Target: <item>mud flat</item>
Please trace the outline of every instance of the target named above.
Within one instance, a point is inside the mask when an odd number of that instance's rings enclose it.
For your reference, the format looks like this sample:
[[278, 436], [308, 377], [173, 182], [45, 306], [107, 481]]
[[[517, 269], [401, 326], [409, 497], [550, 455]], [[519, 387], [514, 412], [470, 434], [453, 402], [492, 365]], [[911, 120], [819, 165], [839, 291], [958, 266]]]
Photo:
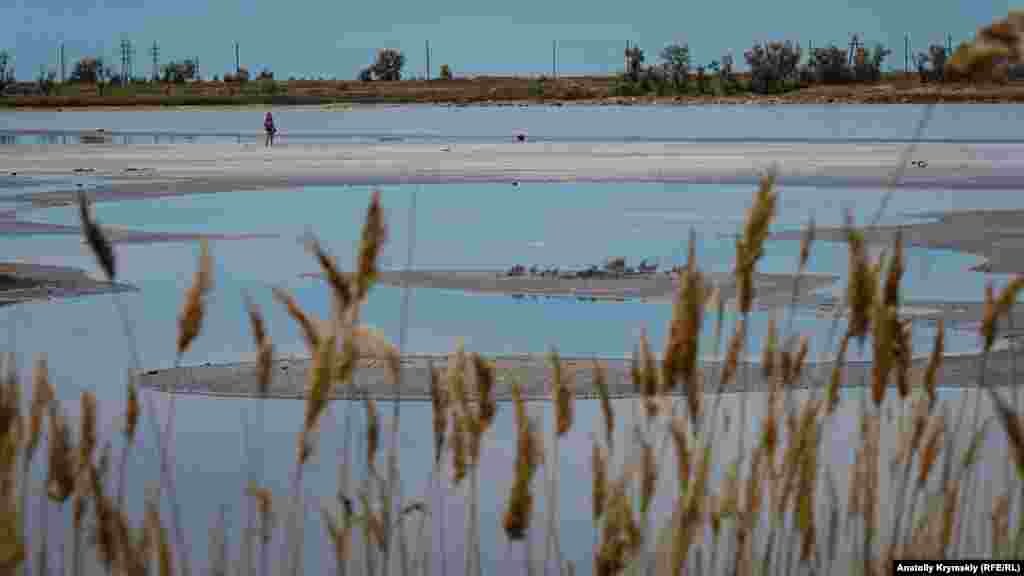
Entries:
[[[863, 228], [865, 241], [879, 244], [891, 244], [898, 230], [901, 234], [905, 245], [934, 249], [942, 249], [968, 253], [986, 260], [971, 270], [979, 272], [1005, 274], [1024, 273], [1024, 210], [966, 210], [945, 212], [924, 212], [913, 215], [926, 221], [912, 224]], [[846, 242], [845, 232], [839, 228], [817, 229], [817, 238], [824, 241]], [[773, 234], [774, 239], [799, 239], [801, 232], [795, 230]]]
[[0, 306], [35, 300], [45, 300], [53, 298], [63, 298], [95, 294], [137, 291], [135, 287], [127, 284], [113, 283], [95, 280], [79, 269], [65, 267], [18, 263], [0, 264]]
[[[60, 176], [87, 174], [105, 181], [89, 195], [98, 201], [146, 197], [262, 189], [290, 189], [312, 185], [441, 183], [446, 182], [675, 182], [723, 184], [753, 184], [768, 166], [778, 165], [781, 185], [837, 186], [873, 188], [884, 187], [905, 143], [723, 143], [701, 142], [659, 143], [525, 143], [463, 144], [285, 144], [269, 149], [257, 144], [139, 144], [16, 145], [0, 147], [0, 173], [16, 172], [20, 176]], [[929, 143], [919, 144], [915, 159], [927, 159], [927, 167], [913, 166], [901, 182], [903, 188], [988, 189], [1016, 189], [1024, 176], [1024, 144]], [[10, 198], [42, 205], [70, 203], [74, 198], [74, 189], [16, 195]]]
[[[678, 289], [677, 277], [665, 273], [641, 274], [619, 277], [575, 278], [544, 276], [509, 276], [499, 271], [461, 270], [421, 270], [417, 271], [383, 271], [379, 277], [379, 282], [386, 285], [447, 290], [481, 294], [499, 294], [512, 296], [573, 297], [589, 300], [623, 300], [670, 301]], [[833, 284], [839, 277], [831, 275], [805, 275], [797, 283], [793, 274], [756, 274], [754, 280], [760, 306], [769, 307], [790, 302], [794, 289], [803, 294]], [[736, 285], [730, 273], [708, 273], [709, 286], [717, 287], [725, 300], [735, 297]], [[307, 273], [306, 277], [323, 278], [319, 273]]]
[[[137, 376], [140, 386], [169, 393], [229, 397], [257, 397], [255, 363], [219, 364], [142, 372]], [[549, 399], [551, 367], [544, 355], [492, 356], [496, 371], [495, 395], [498, 401], [510, 401], [512, 383], [518, 380], [526, 397], [535, 400]], [[355, 372], [352, 386], [336, 386], [330, 396], [335, 399], [370, 397], [385, 399], [394, 397], [394, 388], [383, 361], [364, 358]], [[449, 361], [446, 355], [408, 355], [403, 358], [401, 400], [429, 401], [430, 365], [444, 369]], [[304, 397], [308, 379], [309, 359], [278, 359], [273, 370], [273, 378], [267, 398], [298, 399]], [[977, 386], [981, 358], [979, 354], [946, 355], [938, 376], [939, 386], [951, 388], [972, 388]], [[622, 358], [596, 359], [605, 367], [610, 394], [615, 397], [632, 397], [638, 395], [630, 377], [631, 360]], [[573, 374], [575, 389], [579, 397], [596, 397], [597, 391], [593, 383], [594, 358], [562, 358], [566, 370]], [[991, 353], [987, 364], [986, 383], [1004, 387], [1014, 380], [1009, 348]], [[832, 370], [832, 363], [811, 363], [804, 367], [799, 388], [820, 388], [826, 386]], [[848, 362], [842, 386], [857, 387], [872, 380], [870, 362]], [[718, 361], [707, 361], [702, 364], [705, 392], [714, 392], [718, 386], [722, 364]], [[922, 381], [927, 358], [921, 357], [912, 362], [911, 381], [916, 385]], [[744, 391], [766, 391], [767, 387], [758, 370], [751, 370], [753, 376]], [[1024, 350], [1015, 350], [1019, 362], [1024, 355]], [[737, 391], [737, 384], [732, 384], [725, 392]], [[672, 394], [683, 394], [678, 387]]]

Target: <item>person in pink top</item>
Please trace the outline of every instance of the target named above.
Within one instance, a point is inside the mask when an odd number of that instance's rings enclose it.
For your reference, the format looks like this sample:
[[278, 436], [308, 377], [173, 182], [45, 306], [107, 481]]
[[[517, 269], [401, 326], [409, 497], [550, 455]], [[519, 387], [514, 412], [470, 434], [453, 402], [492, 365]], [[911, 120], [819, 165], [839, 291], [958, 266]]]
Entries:
[[266, 114], [264, 122], [264, 127], [266, 134], [266, 141], [265, 145], [270, 148], [273, 144], [273, 140], [277, 130], [275, 126], [272, 114], [268, 111]]

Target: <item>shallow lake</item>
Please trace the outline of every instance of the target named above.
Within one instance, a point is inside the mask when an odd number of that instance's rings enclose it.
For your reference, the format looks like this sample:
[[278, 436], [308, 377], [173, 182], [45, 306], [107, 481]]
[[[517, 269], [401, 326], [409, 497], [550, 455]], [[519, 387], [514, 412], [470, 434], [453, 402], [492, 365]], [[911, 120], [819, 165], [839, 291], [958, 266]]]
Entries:
[[[531, 140], [554, 141], [772, 141], [843, 140], [900, 141], [910, 140], [923, 111], [916, 105], [814, 106], [610, 106], [444, 107], [409, 105], [405, 106], [358, 106], [351, 109], [283, 108], [274, 111], [281, 142], [393, 141], [496, 142], [511, 141], [516, 133], [526, 133]], [[102, 129], [114, 136], [114, 142], [135, 143], [212, 141], [247, 141], [262, 137], [263, 108], [242, 110], [94, 111], [0, 111], [0, 143], [68, 143], [74, 141], [73, 133]], [[943, 141], [1022, 141], [1016, 124], [1022, 109], [1021, 105], [939, 104], [922, 138]]]
[[[515, 264], [573, 266], [597, 263], [609, 256], [657, 259], [663, 267], [684, 262], [689, 229], [697, 231], [697, 260], [705, 269], [729, 272], [736, 256], [732, 235], [739, 231], [754, 191], [751, 187], [642, 184], [533, 184], [509, 185], [438, 185], [381, 187], [390, 235], [382, 262], [387, 268], [406, 265], [411, 198], [416, 194], [415, 266], [502, 269]], [[273, 233], [276, 239], [212, 243], [216, 282], [202, 333], [182, 363], [229, 362], [253, 357], [241, 295], [248, 291], [263, 308], [279, 354], [305, 355], [298, 330], [269, 295], [269, 286], [282, 285], [292, 290], [305, 310], [325, 316], [330, 308], [326, 285], [299, 275], [318, 270], [297, 239], [308, 230], [316, 233], [345, 268], [351, 267], [371, 187], [343, 186], [223, 194], [98, 204], [93, 209], [101, 224], [162, 232]], [[80, 389], [94, 389], [99, 397], [103, 435], [118, 444], [125, 371], [134, 366], [133, 349], [146, 369], [173, 366], [177, 315], [196, 263], [195, 243], [117, 246], [120, 277], [141, 291], [0, 308], [0, 350], [13, 350], [26, 378], [35, 353], [48, 351], [52, 376], [72, 416]], [[671, 315], [670, 305], [649, 303], [593, 304], [567, 300], [525, 301], [415, 289], [410, 300], [407, 352], [448, 352], [463, 338], [468, 350], [489, 354], [545, 351], [555, 345], [565, 355], [621, 356], [630, 352], [644, 329], [659, 350]], [[194, 559], [207, 559], [207, 532], [221, 504], [229, 505], [230, 547], [237, 552], [242, 518], [239, 506], [249, 464], [263, 469], [257, 476], [281, 498], [287, 496], [303, 403], [181, 397], [177, 401], [176, 437], [177, 481]], [[661, 110], [601, 109], [602, 122], [582, 124], [572, 109], [526, 108], [511, 114], [485, 109], [425, 111], [412, 107], [419, 130], [447, 137], [503, 138], [517, 128], [542, 137], [590, 138], [646, 136], [793, 134], [810, 138], [909, 137], [918, 107], [838, 108], [834, 111], [739, 109], [740, 118], [712, 109], [699, 114], [685, 109], [666, 117]], [[585, 574], [591, 569], [590, 434], [600, 430], [597, 402], [580, 401], [575, 426], [561, 445], [561, 516], [562, 552]], [[481, 542], [485, 573], [520, 572], [522, 547], [508, 544], [499, 525], [511, 477], [515, 445], [511, 409], [502, 406], [481, 467]], [[363, 406], [335, 403], [323, 425], [318, 455], [306, 473], [305, 573], [326, 573], [331, 550], [324, 541], [318, 505], [334, 496], [345, 415], [351, 417], [356, 461], [362, 463]], [[83, 114], [0, 113], [0, 128], [139, 129], [158, 131], [246, 130], [251, 113], [222, 112]], [[967, 272], [978, 258], [953, 252], [907, 249], [906, 299], [980, 300], [985, 281], [1005, 282], [1005, 277]], [[848, 207], [858, 223], [870, 219], [885, 191], [788, 187], [782, 181], [776, 230], [801, 228], [812, 214], [819, 227], [837, 225]], [[442, 500], [428, 490], [431, 464], [430, 406], [409, 403], [402, 407], [401, 466], [406, 497], [429, 498], [438, 534]], [[896, 193], [883, 222], [910, 222], [920, 212], [975, 208], [1024, 208], [1024, 199], [1008, 192], [917, 190]], [[67, 265], [95, 271], [97, 266], [77, 235], [0, 237], [0, 259]], [[928, 135], [951, 138], [1014, 138], [1013, 107], [978, 107], [939, 114]], [[350, 129], [382, 134], [404, 122], [379, 111], [330, 113], [282, 111], [287, 125], [339, 134]], [[861, 391], [847, 391], [844, 411], [826, 441], [841, 493], [857, 435], [856, 410]], [[384, 286], [375, 288], [363, 311], [364, 319], [399, 340], [402, 292]], [[146, 419], [139, 429], [143, 441], [130, 466], [130, 496], [136, 504], [159, 471]], [[848, 254], [845, 245], [816, 243], [808, 271], [841, 275], [835, 286], [820, 292], [843, 295]], [[462, 492], [450, 491], [445, 505], [449, 573], [462, 573]], [[769, 242], [760, 271], [787, 274], [795, 269], [799, 242]], [[794, 328], [811, 336], [813, 354], [835, 349], [827, 340], [831, 319], [801, 312]], [[73, 208], [19, 209], [19, 218], [72, 225], [78, 220]], [[948, 332], [947, 351], [970, 351], [978, 346], [975, 333]], [[635, 417], [635, 402], [619, 401], [621, 446]], [[655, 515], [663, 521], [671, 506], [671, 474], [665, 474]], [[750, 347], [758, 350], [769, 316], [761, 311], [754, 314]], [[983, 476], [1001, 482], [1007, 458], [987, 457]], [[915, 351], [928, 352], [934, 333], [924, 325], [914, 328]], [[247, 458], [241, 432], [246, 418], [253, 428], [247, 442], [265, 451]], [[985, 453], [1006, 455], [1001, 433], [988, 436]], [[712, 355], [714, 320], [707, 318], [701, 353]], [[955, 407], [971, 392], [944, 390], [941, 397]], [[749, 414], [763, 414], [764, 398], [750, 396]], [[539, 404], [532, 409], [550, 422], [549, 406]], [[45, 182], [0, 188], [2, 194]], [[716, 478], [721, 478], [724, 456], [715, 465]], [[435, 573], [440, 573], [440, 554], [433, 555]], [[130, 322], [131, 338], [125, 335], [122, 318]], [[791, 132], [781, 127], [802, 116]], [[162, 415], [166, 399], [154, 395]], [[534, 545], [542, 551], [542, 535], [534, 535]]]

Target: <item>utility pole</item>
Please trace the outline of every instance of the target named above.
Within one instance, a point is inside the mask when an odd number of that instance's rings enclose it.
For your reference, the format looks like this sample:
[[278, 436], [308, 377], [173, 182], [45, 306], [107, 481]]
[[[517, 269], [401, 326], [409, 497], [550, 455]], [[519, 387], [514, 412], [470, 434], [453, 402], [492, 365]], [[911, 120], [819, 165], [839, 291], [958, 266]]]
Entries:
[[556, 62], [557, 46], [557, 40], [552, 40], [552, 77], [557, 79], [557, 66]]
[[153, 73], [152, 78], [154, 82], [159, 81], [159, 49], [158, 45], [155, 40], [150, 50], [150, 52], [152, 59]]
[[235, 49], [236, 71], [236, 78], [240, 71], [239, 48], [239, 44], [236, 40], [235, 45]]
[[120, 78], [122, 86], [126, 85], [125, 84], [125, 80], [127, 73], [127, 57], [128, 49], [127, 40], [122, 39], [120, 43], [121, 61], [121, 78]]
[[429, 40], [425, 40], [426, 64], [426, 80], [431, 80], [430, 55], [430, 49]]
[[63, 41], [60, 45], [60, 80], [62, 84], [65, 82], [65, 55], [64, 44]]
[[128, 74], [126, 78], [126, 85], [130, 84], [131, 80], [134, 76], [134, 63], [135, 49], [130, 40], [128, 42]]
[[910, 41], [909, 34], [905, 34], [904, 38], [905, 42], [905, 74], [909, 74], [910, 68]]
[[947, 57], [952, 55], [952, 35], [948, 33], [947, 34], [947, 44], [946, 53]]
[[861, 47], [862, 45], [860, 41], [859, 35], [855, 33], [851, 37], [850, 46], [850, 50], [848, 55], [849, 65], [852, 66], [857, 49]]
[[194, 80], [201, 80], [200, 67], [200, 63], [198, 55], [194, 60]]

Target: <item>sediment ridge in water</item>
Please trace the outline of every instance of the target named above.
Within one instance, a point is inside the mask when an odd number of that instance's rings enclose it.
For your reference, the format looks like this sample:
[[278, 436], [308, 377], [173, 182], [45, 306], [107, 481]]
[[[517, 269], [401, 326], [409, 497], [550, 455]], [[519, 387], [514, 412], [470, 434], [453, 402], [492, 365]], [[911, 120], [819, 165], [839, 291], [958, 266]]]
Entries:
[[76, 268], [20, 263], [0, 264], [0, 306], [8, 305], [35, 300], [44, 300], [96, 294], [137, 291], [137, 288], [128, 284], [104, 282], [94, 279], [81, 270]]
[[[258, 397], [255, 362], [215, 365], [206, 365], [149, 371], [138, 374], [138, 382], [144, 388], [176, 394], [227, 397]], [[551, 364], [544, 355], [505, 355], [489, 358], [495, 365], [495, 397], [499, 402], [511, 401], [512, 382], [519, 382], [525, 398], [532, 400], [550, 400]], [[572, 376], [577, 397], [594, 398], [598, 393], [593, 380], [595, 360], [604, 366], [610, 395], [614, 397], [633, 397], [639, 395], [631, 379], [631, 360], [622, 358], [606, 358], [562, 357], [563, 366]], [[331, 399], [364, 398], [390, 399], [395, 397], [395, 388], [383, 360], [363, 358], [354, 373], [352, 385], [335, 385], [330, 394]], [[430, 401], [430, 365], [445, 370], [449, 359], [448, 355], [406, 355], [402, 360], [401, 400]], [[305, 397], [308, 380], [309, 359], [277, 359], [272, 371], [273, 377], [266, 397], [277, 399], [300, 399]], [[972, 388], [977, 386], [982, 356], [978, 354], [951, 354], [944, 358], [936, 380], [944, 387]], [[1009, 348], [991, 353], [986, 364], [985, 383], [994, 386], [1005, 386], [1015, 381]], [[737, 374], [737, 381], [724, 388], [724, 392], [762, 392], [768, 390], [767, 381], [762, 377], [760, 366], [755, 365], [748, 372], [741, 367]], [[828, 385], [833, 365], [830, 361], [805, 364], [797, 388], [822, 388]], [[842, 381], [844, 387], [860, 387], [871, 381], [871, 362], [847, 362]], [[721, 361], [704, 361], [701, 367], [704, 391], [709, 394], [717, 390], [723, 365]], [[928, 359], [920, 356], [912, 364], [910, 380], [915, 387], [921, 384]], [[669, 395], [681, 395], [686, 392], [678, 385]], [[475, 376], [469, 373], [470, 390], [475, 390]], [[1018, 362], [1024, 357], [1024, 350], [1015, 350]], [[742, 383], [745, 373], [750, 377], [745, 387]]]
[[[461, 270], [418, 270], [414, 271], [382, 271], [377, 280], [385, 285], [458, 291], [469, 293], [507, 295], [517, 297], [571, 297], [591, 301], [621, 301], [625, 300], [670, 301], [678, 289], [678, 276], [664, 272], [587, 278], [571, 277], [568, 272], [561, 276], [549, 275], [512, 275], [499, 271]], [[839, 276], [820, 274], [803, 275], [798, 282], [794, 274], [754, 274], [754, 284], [759, 296], [758, 304], [765, 309], [791, 301], [795, 289], [800, 296], [834, 283]], [[736, 284], [731, 273], [707, 273], [709, 288], [717, 288], [725, 301], [735, 298]], [[322, 278], [320, 273], [308, 273], [303, 276]]]

